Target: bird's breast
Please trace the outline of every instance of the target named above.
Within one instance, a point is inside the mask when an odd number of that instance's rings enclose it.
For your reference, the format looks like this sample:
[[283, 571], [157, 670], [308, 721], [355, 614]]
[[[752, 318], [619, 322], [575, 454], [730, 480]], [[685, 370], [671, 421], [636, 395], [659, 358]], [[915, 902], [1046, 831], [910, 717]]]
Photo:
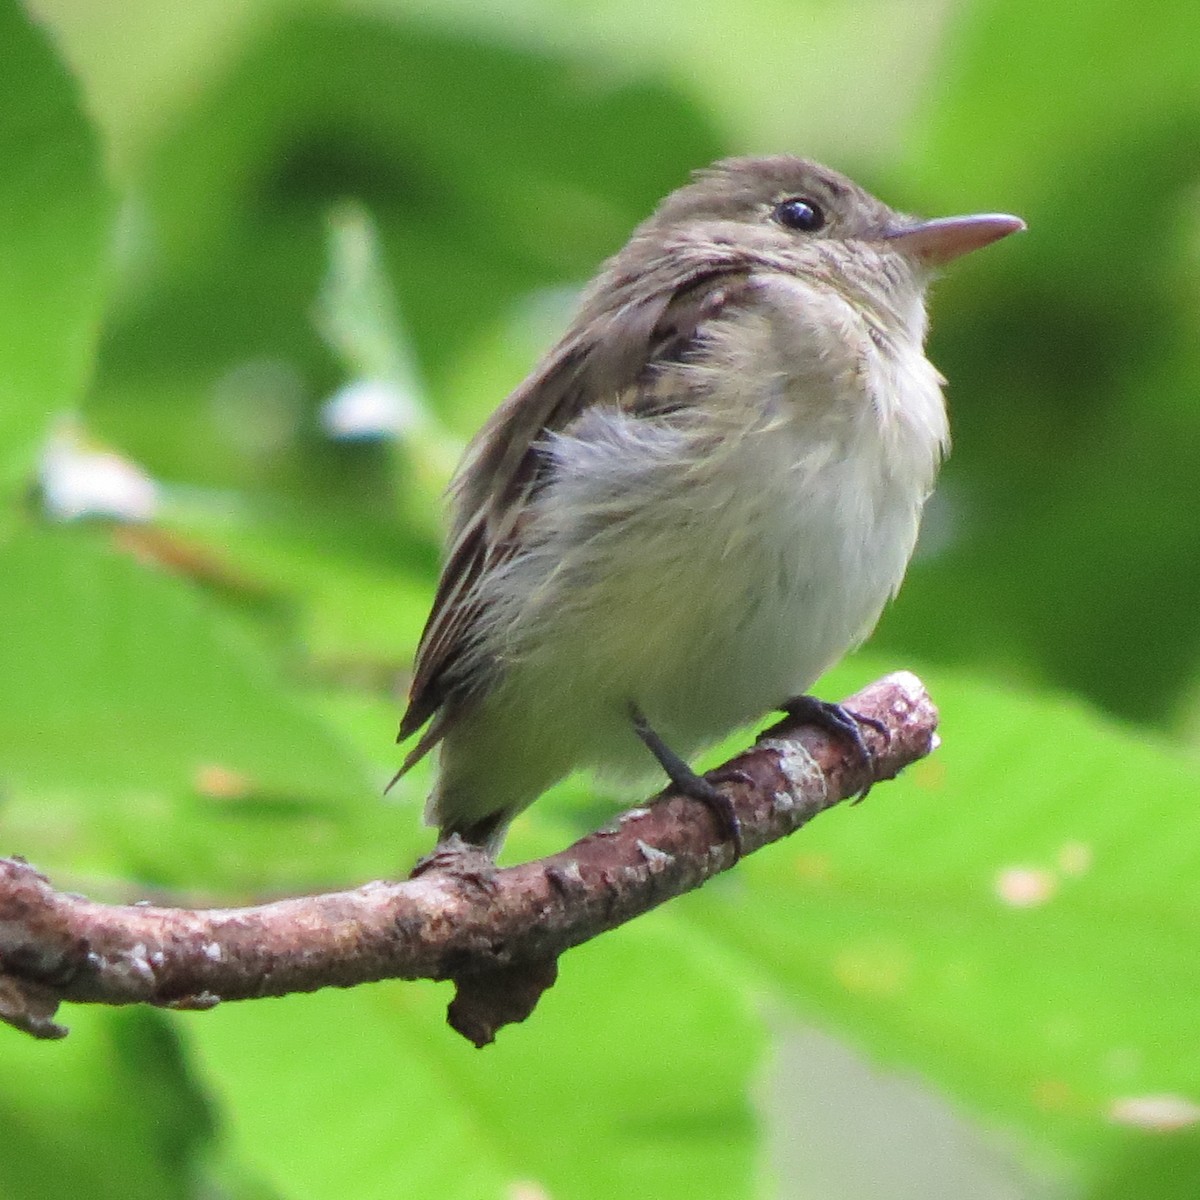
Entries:
[[523, 551], [488, 582], [489, 644], [502, 646], [509, 670], [558, 707], [587, 702], [621, 715], [632, 700], [682, 753], [710, 741], [805, 689], [869, 630], [904, 574], [940, 451], [941, 397], [932, 367], [886, 356], [853, 321], [828, 355], [801, 354], [782, 344], [770, 313], [728, 347], [710, 339], [706, 352], [679, 366], [678, 389], [689, 402], [665, 416], [645, 417], [614, 406], [593, 406], [550, 442], [551, 480], [537, 496]]

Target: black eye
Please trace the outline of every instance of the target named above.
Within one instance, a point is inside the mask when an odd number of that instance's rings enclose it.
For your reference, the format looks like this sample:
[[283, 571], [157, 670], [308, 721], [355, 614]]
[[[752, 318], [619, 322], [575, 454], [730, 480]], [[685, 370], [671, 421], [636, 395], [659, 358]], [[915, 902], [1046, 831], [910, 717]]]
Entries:
[[787, 228], [809, 233], [819, 231], [827, 223], [822, 209], [814, 202], [804, 197], [793, 197], [781, 201], [774, 210], [774, 217]]

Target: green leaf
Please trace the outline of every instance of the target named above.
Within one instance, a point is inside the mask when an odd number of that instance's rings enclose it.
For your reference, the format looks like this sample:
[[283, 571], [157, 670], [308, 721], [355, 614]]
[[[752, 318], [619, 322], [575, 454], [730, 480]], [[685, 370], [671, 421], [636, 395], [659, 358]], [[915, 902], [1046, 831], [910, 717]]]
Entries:
[[[355, 870], [365, 845], [383, 855], [390, 845], [380, 829], [395, 826], [400, 814], [380, 800], [381, 779], [285, 683], [253, 644], [204, 594], [174, 578], [139, 565], [87, 531], [29, 531], [0, 550], [0, 626], [6, 633], [0, 644], [0, 773], [10, 797], [4, 812], [6, 844], [47, 866], [63, 860], [194, 888], [227, 879], [244, 889], [271, 880], [306, 878], [328, 878], [340, 868]], [[406, 812], [402, 824], [411, 829], [416, 817]]]
[[80, 108], [77, 87], [53, 53], [47, 39], [14, 0], [0, 2], [0, 44], [3, 48], [3, 68], [0, 72], [0, 314], [0, 494], [2, 503], [28, 481], [35, 453], [53, 415], [76, 402], [90, 369], [103, 292], [106, 249], [113, 208], [112, 198], [102, 178], [97, 142]]
[[[1200, 767], [1132, 735], [1070, 700], [1019, 695], [932, 671], [925, 676], [942, 710], [944, 746], [895, 783], [879, 787], [863, 806], [838, 808], [792, 839], [750, 859], [739, 872], [744, 889], [708, 889], [686, 901], [687, 913], [716, 940], [740, 953], [747, 981], [758, 977], [785, 1005], [842, 1032], [886, 1063], [920, 1071], [993, 1123], [1021, 1130], [1030, 1145], [1071, 1154], [1082, 1177], [1137, 1135], [1120, 1127], [1117, 1105], [1129, 1097], [1176, 1093], [1200, 1103], [1200, 1050], [1194, 1036], [1194, 997], [1200, 993], [1200, 809]], [[845, 667], [829, 686], [849, 676]]]
[[49, 1045], [11, 1034], [0, 1039], [0, 1075], [3, 1079], [0, 1119], [4, 1131], [0, 1165], [0, 1192], [9, 1200], [61, 1200], [66, 1196], [86, 1196], [93, 1200], [186, 1200], [197, 1195], [214, 1129], [209, 1104], [190, 1074], [170, 1019], [147, 1010], [114, 1011], [97, 1008], [73, 1013], [71, 1039]]
[[342, 796], [364, 784], [360, 764], [321, 732], [320, 724], [272, 678], [273, 671], [194, 589], [138, 563], [87, 535], [46, 531], [22, 536], [0, 552], [0, 570], [7, 583], [0, 595], [0, 625], [7, 633], [0, 647], [0, 675], [9, 682], [0, 701], [0, 754], [9, 784], [134, 789], [186, 786], [200, 766], [214, 762], [246, 776], [260, 792]]
[[408, 536], [402, 528], [343, 513], [249, 511], [236, 519], [214, 520], [202, 513], [175, 510], [171, 524], [189, 550], [205, 556], [230, 577], [231, 586], [263, 601], [264, 615], [282, 615], [295, 650], [323, 672], [376, 686], [393, 685], [409, 667], [429, 608], [434, 559], [432, 549]]
[[752, 1196], [756, 1142], [747, 1093], [761, 1049], [759, 1026], [705, 949], [669, 920], [647, 921], [565, 958], [558, 985], [545, 995], [529, 1024], [505, 1029], [496, 1044], [478, 1052], [444, 1026], [445, 985], [393, 984], [225, 1007], [189, 1024], [189, 1037], [205, 1082], [219, 1101], [234, 1153], [288, 1197], [389, 1198], [400, 1196], [476, 1197], [513, 1195], [521, 1181], [579, 1200], [632, 1196], [729, 1198]]
[[[1200, 408], [1195, 402], [1198, 365], [1196, 173], [1188, 151], [1200, 138], [1193, 47], [1200, 36], [1200, 10], [1186, 0], [1164, 0], [1133, 22], [1120, 0], [1101, 0], [1086, 8], [1008, 0], [968, 5], [955, 21], [931, 98], [914, 123], [904, 175], [888, 192], [913, 209], [934, 212], [1011, 210], [1028, 219], [1029, 233], [957, 265], [934, 295], [931, 355], [949, 379], [955, 447], [939, 493], [942, 551], [920, 565], [880, 632], [889, 643], [930, 660], [1005, 669], [1080, 692], [1133, 721], [1165, 723], [1195, 677], [1199, 659], [1200, 527], [1193, 515]], [[1131, 197], [1134, 216], [1125, 217], [1114, 197]]]
[[[396, 442], [397, 489], [401, 503], [402, 524], [436, 538], [441, 534], [440, 499], [464, 448], [431, 411], [414, 367], [406, 333], [396, 311], [395, 299], [381, 257], [377, 227], [368, 212], [358, 203], [343, 201], [328, 213], [329, 266], [317, 299], [315, 322], [329, 348], [340, 360], [351, 390], [377, 391], [391, 400], [384, 429], [376, 427], [370, 436]], [[330, 422], [328, 406], [322, 415], [327, 428]], [[339, 402], [345, 404], [346, 392], [339, 392]]]

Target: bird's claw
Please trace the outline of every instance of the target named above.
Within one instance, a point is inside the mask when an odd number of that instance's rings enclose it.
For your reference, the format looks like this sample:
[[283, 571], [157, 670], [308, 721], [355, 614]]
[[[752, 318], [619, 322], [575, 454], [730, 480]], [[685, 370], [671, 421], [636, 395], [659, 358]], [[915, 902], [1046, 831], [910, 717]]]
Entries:
[[[863, 768], [873, 777], [875, 760], [874, 753], [863, 738], [862, 727], [866, 726], [881, 735], [885, 742], [890, 741], [890, 731], [884, 722], [874, 717], [863, 714], [834, 702], [824, 701], [812, 696], [802, 695], [788, 700], [781, 708], [793, 718], [815, 726], [848, 743], [857, 755]], [[853, 803], [860, 803], [869, 793], [875, 780], [870, 779], [856, 796]]]
[[413, 879], [434, 871], [443, 873], [465, 884], [489, 898], [495, 894], [497, 888], [495, 863], [481, 847], [466, 842], [456, 833], [439, 842], [431, 852], [417, 860], [408, 878]]

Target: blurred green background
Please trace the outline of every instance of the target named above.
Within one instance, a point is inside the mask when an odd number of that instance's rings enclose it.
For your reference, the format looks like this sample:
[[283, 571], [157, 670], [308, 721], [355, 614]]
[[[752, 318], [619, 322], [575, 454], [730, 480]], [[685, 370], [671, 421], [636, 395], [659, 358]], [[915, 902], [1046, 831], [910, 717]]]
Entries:
[[[458, 448], [563, 326], [575, 290], [687, 170], [725, 153], [790, 150], [826, 160], [911, 212], [1016, 211], [1031, 232], [963, 262], [935, 291], [931, 355], [948, 376], [956, 443], [905, 589], [869, 646], [821, 686], [835, 698], [896, 666], [920, 671], [942, 708], [944, 747], [862, 807], [840, 809], [701, 891], [570, 954], [534, 1018], [478, 1053], [442, 1025], [445, 986], [389, 985], [183, 1014], [73, 1009], [66, 1043], [0, 1036], [0, 1195], [14, 1197], [743, 1197], [843, 1199], [1200, 1196], [1200, 568], [1200, 12], [1193, 3], [1049, 5], [1039, 0], [713, 0], [709, 3], [199, 0], [183, 7], [156, 0], [0, 0], [0, 852], [25, 854], [63, 885], [105, 898], [229, 903], [400, 874], [432, 840], [418, 820], [428, 775], [417, 771], [382, 801], [405, 681], [438, 566], [441, 487]], [[517, 823], [510, 858], [556, 849], [628, 800], [573, 781]]]

